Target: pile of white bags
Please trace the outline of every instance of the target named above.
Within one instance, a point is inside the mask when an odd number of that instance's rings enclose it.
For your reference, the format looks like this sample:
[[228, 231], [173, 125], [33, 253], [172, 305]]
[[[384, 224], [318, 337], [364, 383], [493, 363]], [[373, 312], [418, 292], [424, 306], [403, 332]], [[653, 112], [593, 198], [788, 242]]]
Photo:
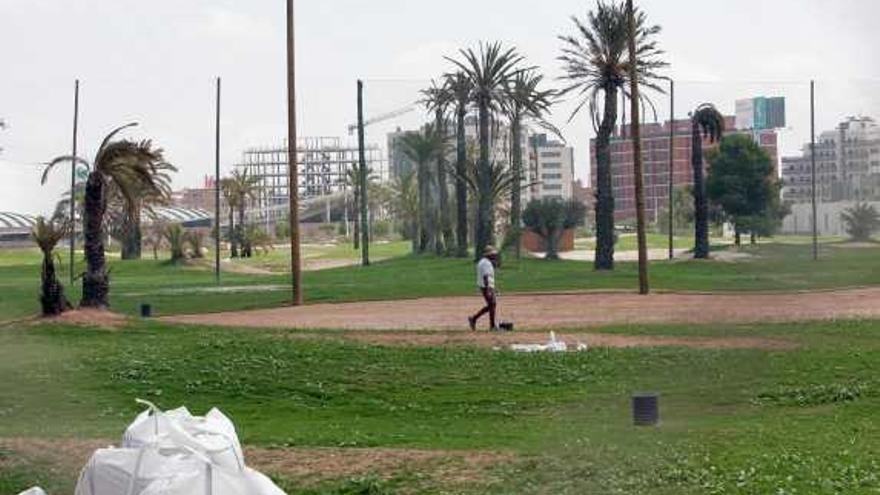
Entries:
[[138, 416], [125, 432], [121, 447], [97, 450], [83, 470], [76, 487], [75, 495], [284, 495], [283, 491], [264, 475], [245, 466], [241, 447], [233, 424], [222, 412], [214, 408], [204, 417], [193, 416], [185, 407], [164, 413], [150, 403], [138, 401], [150, 407]]

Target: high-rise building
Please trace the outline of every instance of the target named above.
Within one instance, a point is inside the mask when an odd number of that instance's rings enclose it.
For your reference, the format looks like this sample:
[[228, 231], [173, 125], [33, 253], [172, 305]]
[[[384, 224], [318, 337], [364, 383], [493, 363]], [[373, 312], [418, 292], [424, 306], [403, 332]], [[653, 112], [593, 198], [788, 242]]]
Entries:
[[[682, 119], [674, 122], [643, 124], [641, 128], [646, 215], [649, 222], [656, 222], [667, 207], [669, 197], [670, 135], [674, 135], [674, 143], [672, 180], [674, 189], [693, 185], [693, 175], [691, 163], [692, 149], [692, 125], [690, 119]], [[634, 220], [636, 216], [633, 153], [630, 126], [626, 125], [616, 129], [611, 139], [611, 164], [612, 184], [615, 201], [615, 220], [620, 221]], [[735, 116], [725, 116], [725, 135], [733, 133], [747, 133], [770, 155], [775, 170], [778, 162], [778, 137], [775, 129], [737, 131]], [[596, 187], [596, 141], [592, 138], [590, 143], [591, 161], [591, 184]], [[703, 147], [707, 149], [714, 145], [705, 140]]]
[[561, 142], [548, 139], [547, 134], [536, 134], [529, 137], [528, 158], [528, 169], [524, 179], [529, 186], [524, 193], [524, 202], [536, 199], [552, 198], [563, 199], [569, 199], [573, 198], [574, 170], [574, 149]]
[[[816, 141], [816, 199], [821, 202], [880, 200], [880, 127], [873, 119], [866, 117], [850, 117], [834, 130], [823, 132]], [[806, 203], [812, 201], [812, 158], [810, 144], [806, 144], [800, 156], [782, 158], [783, 200], [794, 203]]]

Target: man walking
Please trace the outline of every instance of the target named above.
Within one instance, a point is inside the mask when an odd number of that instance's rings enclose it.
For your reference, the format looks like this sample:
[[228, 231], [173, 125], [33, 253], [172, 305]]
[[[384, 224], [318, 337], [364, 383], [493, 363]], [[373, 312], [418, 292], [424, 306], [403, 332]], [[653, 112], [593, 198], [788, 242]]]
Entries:
[[496, 323], [496, 308], [497, 304], [495, 286], [495, 268], [497, 264], [498, 252], [494, 247], [488, 246], [484, 251], [483, 256], [477, 264], [476, 268], [477, 276], [477, 285], [481, 292], [485, 302], [485, 306], [476, 314], [468, 318], [469, 327], [472, 331], [476, 331], [476, 325], [479, 319], [488, 312], [490, 321], [490, 330], [495, 331], [499, 329]]

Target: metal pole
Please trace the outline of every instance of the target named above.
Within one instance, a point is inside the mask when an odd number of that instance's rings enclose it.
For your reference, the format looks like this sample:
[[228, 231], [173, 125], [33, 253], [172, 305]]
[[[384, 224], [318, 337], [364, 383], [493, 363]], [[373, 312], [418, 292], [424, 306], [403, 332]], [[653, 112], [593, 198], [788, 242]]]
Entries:
[[673, 201], [674, 195], [674, 159], [675, 137], [675, 112], [674, 108], [675, 96], [675, 89], [674, 80], [670, 79], [670, 131], [669, 154], [668, 185], [668, 199], [669, 255], [670, 260], [674, 259], [674, 205]]
[[631, 108], [631, 128], [634, 165], [634, 177], [637, 223], [639, 269], [639, 293], [643, 295], [649, 294], [648, 265], [645, 210], [643, 164], [640, 123], [641, 123], [641, 116], [639, 112], [639, 86], [636, 65], [636, 27], [633, 0], [627, 0], [628, 22], [628, 40], [630, 67], [630, 78], [631, 88], [630, 92]]
[[220, 174], [220, 143], [221, 133], [220, 129], [221, 107], [221, 78], [217, 76], [216, 83], [216, 110], [215, 133], [215, 173], [214, 177], [215, 209], [215, 275], [216, 283], [220, 285], [221, 279], [220, 256], [221, 241], [220, 240], [221, 235], [220, 208], [221, 181]]
[[818, 224], [817, 201], [816, 152], [815, 151], [816, 143], [815, 139], [816, 135], [815, 126], [815, 81], [811, 81], [810, 86], [810, 96], [811, 100], [810, 104], [811, 124], [811, 190], [813, 242], [813, 256], [814, 260], [818, 260], [819, 256], [818, 247]]
[[294, 13], [294, 0], [287, 0], [287, 74], [288, 96], [288, 184], [291, 260], [292, 284], [292, 304], [297, 307], [303, 303], [300, 245], [299, 216], [297, 138], [296, 123], [296, 103]]
[[365, 152], [365, 136], [363, 112], [363, 81], [357, 80], [358, 127], [359, 165], [360, 210], [361, 236], [362, 266], [369, 266], [369, 240], [367, 207], [368, 203], [367, 192], [367, 170]]
[[77, 148], [78, 126], [79, 94], [79, 81], [78, 78], [75, 83], [74, 111], [72, 155], [73, 159], [71, 166], [70, 210], [70, 245], [69, 262], [70, 282], [71, 286], [75, 280], [75, 256], [76, 222], [75, 214], [76, 206], [76, 197], [75, 190], [76, 186]]

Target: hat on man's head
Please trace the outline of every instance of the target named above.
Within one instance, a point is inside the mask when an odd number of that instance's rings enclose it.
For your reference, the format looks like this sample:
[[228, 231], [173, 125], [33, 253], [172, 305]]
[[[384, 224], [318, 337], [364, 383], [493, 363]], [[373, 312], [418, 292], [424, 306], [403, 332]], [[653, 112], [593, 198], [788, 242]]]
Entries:
[[484, 250], [483, 252], [483, 256], [490, 256], [497, 255], [498, 253], [497, 249], [495, 247], [491, 246], [487, 246]]

